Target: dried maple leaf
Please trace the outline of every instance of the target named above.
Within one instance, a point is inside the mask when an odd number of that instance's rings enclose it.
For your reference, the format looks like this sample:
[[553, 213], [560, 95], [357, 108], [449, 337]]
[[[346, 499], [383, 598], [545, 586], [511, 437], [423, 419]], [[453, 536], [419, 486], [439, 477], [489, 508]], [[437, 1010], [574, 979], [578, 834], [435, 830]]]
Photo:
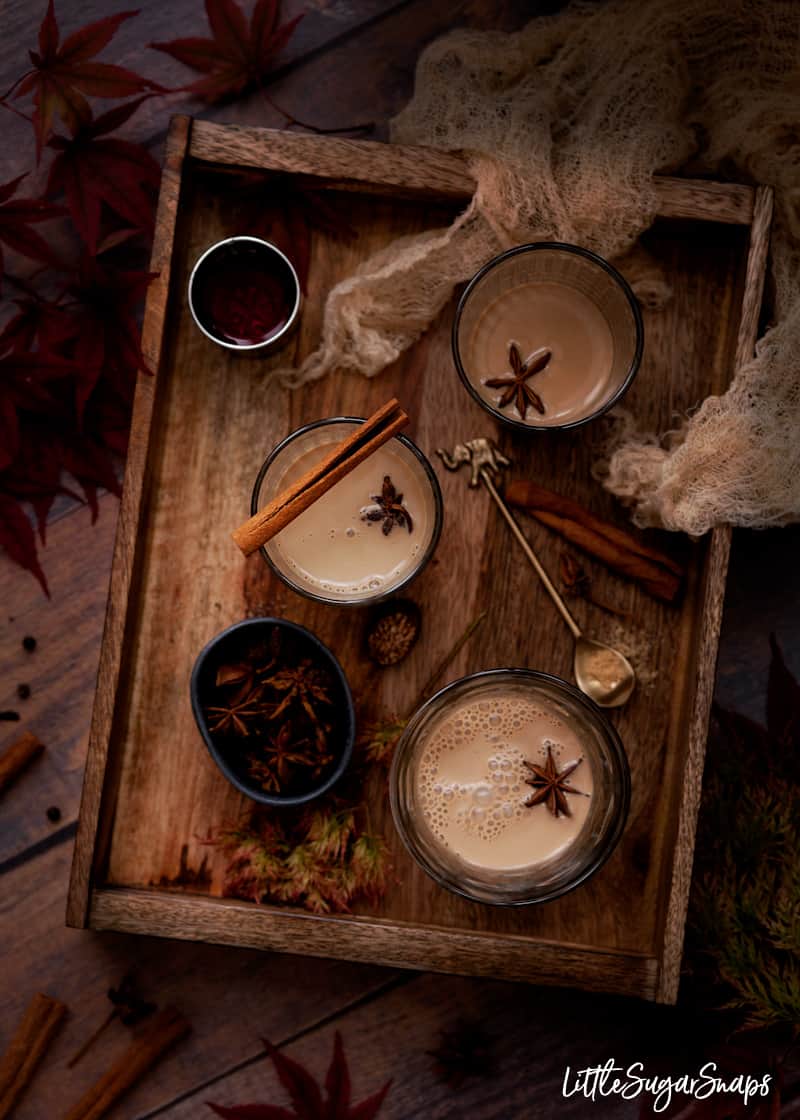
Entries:
[[351, 1081], [341, 1036], [338, 1030], [335, 1035], [333, 1054], [324, 1084], [325, 1096], [324, 1101], [321, 1088], [306, 1067], [289, 1057], [265, 1039], [264, 1044], [275, 1065], [280, 1080], [289, 1095], [294, 1110], [268, 1104], [255, 1104], [227, 1107], [208, 1102], [210, 1108], [224, 1120], [372, 1120], [377, 1116], [391, 1084], [387, 1082], [382, 1089], [358, 1104], [351, 1106]]
[[59, 27], [55, 15], [53, 0], [49, 0], [48, 7], [39, 30], [37, 51], [29, 51], [34, 70], [24, 76], [17, 85], [15, 96], [19, 97], [33, 91], [34, 101], [33, 121], [37, 145], [37, 158], [51, 131], [54, 118], [57, 112], [71, 133], [75, 133], [81, 124], [92, 117], [86, 95], [102, 98], [119, 98], [149, 91], [162, 91], [163, 87], [121, 66], [97, 61], [93, 57], [108, 44], [122, 23], [136, 15], [138, 11], [127, 11], [92, 22], [71, 34], [61, 44]]
[[63, 209], [41, 199], [13, 197], [19, 185], [26, 176], [24, 174], [0, 186], [0, 279], [3, 275], [4, 267], [2, 247], [4, 245], [29, 258], [48, 264], [57, 266], [60, 262], [58, 257], [43, 238], [34, 230], [30, 228], [32, 224], [48, 220], [64, 213]]
[[206, 0], [205, 6], [212, 38], [194, 37], [151, 43], [152, 47], [170, 55], [185, 65], [204, 75], [186, 87], [187, 91], [211, 102], [241, 94], [246, 90], [262, 86], [275, 56], [288, 42], [302, 15], [279, 25], [279, 0], [260, 0], [255, 4], [249, 24], [244, 13], [235, 0]]
[[154, 221], [156, 189], [160, 180], [160, 169], [150, 153], [141, 145], [106, 135], [122, 125], [136, 110], [146, 98], [138, 98], [94, 118], [90, 112], [71, 138], [56, 135], [47, 145], [57, 153], [51, 165], [46, 193], [51, 197], [63, 192], [75, 228], [91, 253], [98, 253], [102, 211], [104, 205], [131, 224], [134, 230], [124, 230], [126, 237], [139, 230], [151, 231]]

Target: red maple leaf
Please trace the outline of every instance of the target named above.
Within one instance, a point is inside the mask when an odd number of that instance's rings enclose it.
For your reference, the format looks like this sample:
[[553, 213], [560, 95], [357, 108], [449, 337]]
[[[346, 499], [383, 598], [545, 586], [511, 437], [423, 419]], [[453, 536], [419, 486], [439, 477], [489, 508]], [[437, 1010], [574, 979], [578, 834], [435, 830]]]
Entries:
[[19, 504], [10, 496], [0, 492], [0, 545], [8, 554], [12, 560], [34, 575], [49, 599], [50, 595], [44, 574], [38, 561], [34, 532], [30, 522]]
[[92, 22], [76, 31], [60, 43], [60, 33], [54, 10], [53, 0], [49, 0], [48, 7], [39, 30], [37, 51], [29, 51], [33, 69], [18, 82], [15, 95], [19, 97], [31, 91], [35, 94], [33, 120], [37, 144], [37, 157], [51, 130], [54, 117], [57, 112], [71, 133], [75, 133], [82, 122], [90, 119], [90, 109], [85, 95], [103, 98], [118, 98], [148, 91], [164, 91], [162, 87], [123, 67], [95, 60], [94, 56], [108, 44], [122, 23], [136, 15], [138, 11], [127, 11]]
[[234, 0], [204, 0], [212, 38], [192, 37], [150, 44], [156, 49], [163, 51], [189, 67], [205, 75], [186, 87], [188, 91], [208, 101], [216, 101], [262, 86], [276, 54], [286, 46], [302, 15], [279, 25], [279, 0], [257, 0], [249, 24], [243, 11]]
[[74, 334], [69, 313], [63, 306], [59, 299], [47, 299], [37, 293], [33, 292], [13, 301], [18, 310], [6, 323], [0, 335], [0, 352], [10, 348], [19, 353], [32, 352], [38, 339], [38, 349], [58, 354], [61, 343]]
[[155, 274], [141, 271], [128, 271], [115, 268], [84, 252], [73, 280], [66, 288], [65, 295], [71, 297], [69, 323], [60, 334], [59, 347], [74, 363], [77, 373], [75, 385], [75, 402], [77, 417], [80, 424], [85, 404], [101, 377], [126, 401], [131, 401], [137, 372], [148, 367], [141, 350], [140, 331], [136, 310]]
[[0, 485], [7, 496], [11, 496], [19, 502], [26, 501], [30, 503], [34, 511], [42, 544], [46, 543], [47, 516], [56, 494], [65, 494], [80, 502], [80, 496], [62, 483], [62, 458], [60, 443], [52, 438], [52, 432], [45, 426], [38, 431], [36, 421], [29, 420], [23, 424], [19, 450], [11, 467], [0, 474]]
[[49, 392], [48, 382], [75, 374], [75, 362], [45, 352], [25, 353], [10, 350], [0, 357], [0, 470], [10, 466], [19, 451], [20, 443], [20, 428], [19, 413], [24, 411], [55, 414], [59, 411], [59, 401]]
[[2, 278], [4, 267], [2, 248], [2, 243], [27, 257], [47, 264], [56, 265], [60, 263], [59, 259], [42, 237], [29, 226], [65, 213], [63, 209], [41, 199], [27, 198], [12, 198], [19, 184], [26, 177], [24, 174], [0, 186], [0, 278]]
[[251, 1104], [227, 1107], [207, 1102], [212, 1110], [224, 1120], [372, 1120], [378, 1114], [390, 1086], [390, 1081], [379, 1091], [358, 1104], [350, 1105], [351, 1085], [348, 1067], [340, 1033], [336, 1031], [333, 1055], [325, 1082], [326, 1099], [323, 1100], [321, 1089], [312, 1075], [303, 1065], [289, 1058], [268, 1041], [263, 1040], [267, 1051], [274, 1061], [279, 1078], [290, 1097], [293, 1110], [269, 1104]]
[[75, 227], [92, 254], [97, 252], [103, 204], [139, 230], [151, 231], [154, 222], [155, 194], [160, 178], [159, 166], [143, 145], [105, 135], [121, 126], [146, 99], [142, 97], [115, 108], [94, 119], [90, 109], [88, 118], [82, 122], [72, 138], [57, 136], [50, 140], [48, 146], [57, 152], [50, 170], [46, 193], [51, 196], [63, 191]]

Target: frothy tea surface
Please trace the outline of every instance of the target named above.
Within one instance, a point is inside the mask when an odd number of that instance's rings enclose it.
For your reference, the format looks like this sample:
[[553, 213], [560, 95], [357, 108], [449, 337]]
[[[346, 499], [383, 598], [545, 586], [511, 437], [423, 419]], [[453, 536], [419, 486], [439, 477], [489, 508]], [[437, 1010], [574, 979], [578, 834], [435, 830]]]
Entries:
[[[432, 492], [422, 465], [390, 442], [358, 466], [284, 528], [268, 547], [271, 555], [295, 581], [306, 586], [312, 593], [331, 598], [371, 598], [397, 585], [418, 565], [430, 542], [435, 518]], [[373, 499], [382, 494], [383, 481], [388, 476], [412, 524], [395, 522], [386, 533], [382, 519], [365, 520], [365, 512], [378, 513]], [[279, 491], [298, 479], [329, 453], [341, 437], [336, 436], [299, 456], [278, 481]]]
[[[467, 698], [428, 728], [420, 749], [415, 778], [417, 799], [427, 824], [436, 841], [461, 860], [478, 868], [499, 872], [518, 871], [538, 864], [563, 852], [578, 837], [589, 811], [593, 786], [591, 767], [575, 731], [543, 702], [511, 693], [491, 699]], [[570, 785], [588, 796], [566, 793], [570, 816], [554, 816], [545, 803], [526, 808], [525, 802], [535, 791], [524, 780], [531, 776], [523, 760], [545, 767], [549, 747], [559, 771], [579, 759], [583, 759], [568, 779]]]
[[[606, 318], [592, 299], [568, 285], [551, 282], [539, 282], [519, 285], [505, 292], [490, 303], [479, 318], [469, 343], [468, 366], [470, 380], [481, 397], [497, 409], [502, 390], [487, 386], [486, 382], [510, 374], [509, 349], [512, 342], [517, 346], [523, 362], [529, 362], [544, 351], [550, 351], [550, 357], [543, 369], [532, 376], [528, 383], [544, 403], [544, 414], [528, 407], [524, 420], [535, 427], [561, 424], [588, 416], [607, 401], [617, 387], [612, 381], [614, 349], [612, 334]], [[499, 410], [512, 419], [523, 419], [514, 401]]]

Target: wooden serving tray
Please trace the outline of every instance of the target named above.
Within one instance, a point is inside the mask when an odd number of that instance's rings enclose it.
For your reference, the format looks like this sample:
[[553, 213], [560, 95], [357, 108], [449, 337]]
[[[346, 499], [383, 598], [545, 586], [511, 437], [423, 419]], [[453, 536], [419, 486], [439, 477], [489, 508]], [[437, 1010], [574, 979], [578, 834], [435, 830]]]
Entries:
[[[381, 672], [362, 655], [363, 612], [314, 605], [284, 588], [257, 554], [245, 563], [228, 535], [248, 514], [252, 482], [268, 450], [289, 431], [311, 419], [338, 414], [366, 415], [395, 393], [413, 417], [412, 436], [426, 452], [478, 435], [493, 435], [514, 461], [512, 477], [529, 477], [573, 496], [624, 527], [627, 516], [590, 476], [603, 425], [528, 440], [498, 429], [460, 386], [450, 355], [452, 304], [410, 352], [373, 381], [340, 373], [290, 393], [264, 383], [265, 360], [230, 357], [196, 330], [188, 311], [185, 286], [192, 263], [209, 243], [243, 229], [229, 170], [244, 167], [289, 173], [344, 200], [355, 241], [314, 232], [307, 298], [298, 335], [275, 363], [301, 360], [318, 342], [325, 293], [371, 252], [404, 234], [447, 223], [475, 186], [458, 155], [214, 124], [178, 117], [169, 132], [152, 267], [158, 274], [147, 299], [143, 347], [154, 374], [139, 378], [68, 904], [68, 924], [610, 991], [670, 1002], [676, 999], [706, 735], [730, 539], [724, 528], [693, 544], [666, 537], [661, 543], [688, 555], [688, 586], [680, 606], [665, 606], [591, 563], [595, 593], [630, 611], [651, 670], [625, 710], [610, 715], [626, 746], [632, 770], [632, 808], [625, 834], [607, 866], [572, 894], [542, 906], [508, 910], [468, 903], [435, 886], [409, 859], [395, 834], [382, 788], [372, 789], [370, 811], [393, 851], [395, 881], [381, 903], [350, 915], [314, 916], [301, 910], [221, 898], [225, 858], [200, 842], [210, 828], [238, 818], [249, 802], [227, 783], [208, 756], [190, 712], [188, 680], [197, 651], [220, 629], [247, 615], [276, 614], [304, 623], [334, 649], [351, 681], [360, 720], [407, 709], [434, 666], [481, 608], [489, 612], [479, 636], [464, 648], [447, 676], [503, 665], [531, 666], [571, 679], [571, 642], [554, 608], [523, 561], [486, 493], [437, 467], [445, 499], [445, 527], [435, 559], [409, 591], [423, 609], [424, 635], [404, 664]], [[659, 178], [661, 217], [642, 240], [674, 291], [666, 307], [645, 313], [644, 363], [625, 404], [646, 429], [663, 430], [710, 393], [723, 391], [735, 366], [753, 353], [764, 276], [771, 209], [769, 189]], [[526, 530], [553, 572], [563, 545], [550, 531], [523, 518]], [[611, 617], [576, 600], [577, 618], [601, 638], [613, 628]]]

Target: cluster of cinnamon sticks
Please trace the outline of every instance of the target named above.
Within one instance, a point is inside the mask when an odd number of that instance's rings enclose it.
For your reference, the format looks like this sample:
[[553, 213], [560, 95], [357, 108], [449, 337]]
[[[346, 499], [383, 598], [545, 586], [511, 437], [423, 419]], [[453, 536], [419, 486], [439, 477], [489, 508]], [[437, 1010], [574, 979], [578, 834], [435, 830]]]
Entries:
[[308, 507], [407, 425], [410, 419], [394, 398], [357, 426], [351, 434], [332, 449], [323, 459], [266, 506], [233, 532], [233, 539], [246, 557], [266, 543]]
[[665, 553], [641, 542], [636, 536], [604, 521], [573, 500], [555, 493], [533, 482], [516, 480], [508, 485], [505, 495], [509, 504], [525, 512], [557, 532], [573, 544], [600, 561], [613, 571], [637, 583], [654, 597], [667, 602], [673, 602], [679, 594], [684, 576], [682, 566]]
[[17, 1030], [0, 1062], [0, 1120], [9, 1117], [33, 1076], [34, 1072], [60, 1027], [67, 1010], [66, 1005], [57, 1000], [42, 994], [36, 994], [31, 1002]]
[[[100, 1120], [112, 1107], [169, 1049], [189, 1032], [190, 1024], [175, 1008], [164, 1008], [143, 1032], [136, 1036], [121, 1056], [101, 1078], [86, 1091], [66, 1115], [65, 1120]], [[0, 1061], [0, 1120], [11, 1116], [16, 1105], [30, 1082], [37, 1067], [61, 1025], [67, 1010], [65, 1004], [46, 995], [36, 994], [29, 1006], [8, 1048]]]

